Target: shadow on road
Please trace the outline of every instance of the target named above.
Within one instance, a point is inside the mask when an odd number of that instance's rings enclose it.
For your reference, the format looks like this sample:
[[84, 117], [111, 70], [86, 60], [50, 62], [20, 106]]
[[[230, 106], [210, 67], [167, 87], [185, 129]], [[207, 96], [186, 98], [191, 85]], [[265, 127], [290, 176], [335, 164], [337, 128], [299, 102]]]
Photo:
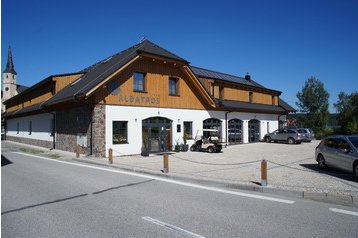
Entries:
[[317, 164], [300, 164], [300, 166], [311, 170], [316, 172], [331, 176], [337, 178], [342, 179], [353, 182], [358, 182], [358, 178], [356, 178], [353, 174], [344, 172], [333, 168], [327, 168], [324, 170], [319, 169], [319, 168]]
[[[19, 208], [6, 211], [2, 212], [1, 215], [5, 215], [6, 214], [20, 211], [37, 207], [45, 205], [47, 205], [55, 203], [62, 202], [78, 198], [87, 196], [88, 194], [89, 193], [85, 193], [83, 194], [82, 194], [65, 198], [47, 202], [39, 203], [40, 204], [31, 205]], [[151, 180], [147, 180], [136, 183], [132, 183], [115, 187], [113, 187], [103, 190], [91, 193], [94, 195], [95, 195], [109, 191], [125, 187], [129, 187], [154, 181], [154, 179], [149, 179]]]
[[65, 201], [82, 197], [89, 195], [86, 193], [84, 194], [82, 194], [66, 198], [56, 200], [42, 203], [33, 205], [27, 206], [20, 208], [9, 210], [1, 213], [1, 215], [7, 214], [10, 213], [24, 210], [41, 206]]
[[98, 194], [102, 193], [112, 190], [119, 189], [124, 187], [128, 187], [142, 184], [147, 183], [155, 180], [153, 179], [149, 179], [151, 180], [147, 180], [136, 183], [132, 183], [124, 185], [116, 186], [118, 187], [113, 187], [103, 190], [95, 192], [91, 193], [95, 195]]
[[1, 166], [5, 166], [9, 164], [12, 164], [12, 162], [5, 157], [6, 156], [1, 155]]

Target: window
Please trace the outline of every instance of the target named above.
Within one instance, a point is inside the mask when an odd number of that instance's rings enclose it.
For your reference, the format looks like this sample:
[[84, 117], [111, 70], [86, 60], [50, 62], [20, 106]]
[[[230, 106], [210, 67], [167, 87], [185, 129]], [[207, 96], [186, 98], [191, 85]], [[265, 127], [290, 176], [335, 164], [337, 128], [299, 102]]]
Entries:
[[145, 74], [143, 73], [134, 72], [133, 77], [134, 78], [133, 85], [133, 90], [139, 92], [145, 92]]
[[210, 83], [210, 95], [214, 96], [214, 83]]
[[17, 122], [17, 134], [19, 134], [19, 122]]
[[180, 133], [181, 131], [181, 125], [179, 124], [177, 124], [177, 133]]
[[177, 78], [169, 77], [169, 95], [179, 95], [179, 79]]
[[187, 139], [189, 139], [193, 138], [192, 133], [192, 123], [194, 122], [188, 121], [184, 121], [184, 134], [186, 134]]
[[223, 87], [219, 87], [219, 99], [223, 100], [224, 98], [224, 88]]
[[272, 105], [275, 105], [275, 96], [272, 96]]
[[127, 126], [128, 122], [126, 121], [113, 121], [113, 144], [119, 144], [128, 143], [127, 136]]
[[252, 103], [253, 103], [253, 92], [249, 92], [249, 102]]
[[29, 121], [29, 135], [33, 134], [32, 133], [32, 121]]

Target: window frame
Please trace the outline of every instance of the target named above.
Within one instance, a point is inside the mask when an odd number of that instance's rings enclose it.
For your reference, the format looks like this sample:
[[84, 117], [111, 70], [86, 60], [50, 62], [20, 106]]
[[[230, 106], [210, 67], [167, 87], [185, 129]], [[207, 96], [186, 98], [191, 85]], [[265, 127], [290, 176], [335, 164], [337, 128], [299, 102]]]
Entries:
[[220, 86], [219, 87], [219, 98], [220, 100], [224, 100], [224, 87]]
[[[142, 72], [138, 72], [136, 71], [134, 72], [133, 73], [133, 92], [138, 92], [145, 93], [147, 92], [146, 88], [147, 84], [147, 74]], [[139, 90], [139, 89], [135, 87], [139, 85], [137, 84], [136, 83], [136, 75], [143, 75], [142, 90]]]
[[[112, 123], [112, 144], [115, 145], [122, 144], [126, 144], [130, 143], [128, 141], [128, 121], [119, 121], [113, 120]], [[125, 131], [125, 135], [126, 136], [122, 137], [126, 139], [124, 141], [121, 141], [120, 138], [118, 142], [116, 142], [114, 140], [115, 136], [115, 129], [114, 124], [118, 122], [119, 123], [125, 123], [125, 128], [123, 127], [124, 128], [119, 127], [118, 130], [121, 131], [119, 130], [123, 130]], [[119, 132], [117, 135], [116, 133], [117, 137], [118, 135], [121, 136]]]
[[[183, 124], [183, 133], [188, 135], [188, 138], [186, 139], [193, 139], [193, 121], [184, 121]], [[191, 125], [189, 127], [189, 129], [190, 133], [187, 133], [188, 129], [187, 131], [187, 124]]]
[[[168, 79], [168, 84], [169, 96], [180, 96], [179, 89], [179, 80], [180, 82], [179, 78], [170, 76]], [[175, 85], [175, 91], [174, 95], [171, 91], [171, 82], [173, 81], [175, 82], [174, 87]]]
[[249, 102], [252, 103], [253, 103], [254, 99], [253, 101], [254, 97], [254, 93], [250, 91], [249, 94]]

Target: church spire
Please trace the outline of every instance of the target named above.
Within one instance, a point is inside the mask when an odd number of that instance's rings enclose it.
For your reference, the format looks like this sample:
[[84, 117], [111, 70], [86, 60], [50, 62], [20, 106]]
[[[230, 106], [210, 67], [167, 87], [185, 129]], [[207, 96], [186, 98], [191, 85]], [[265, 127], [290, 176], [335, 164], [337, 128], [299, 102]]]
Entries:
[[17, 75], [16, 71], [14, 70], [14, 66], [13, 62], [12, 55], [11, 47], [9, 46], [8, 52], [8, 56], [6, 68], [3, 73], [11, 73], [15, 75]]

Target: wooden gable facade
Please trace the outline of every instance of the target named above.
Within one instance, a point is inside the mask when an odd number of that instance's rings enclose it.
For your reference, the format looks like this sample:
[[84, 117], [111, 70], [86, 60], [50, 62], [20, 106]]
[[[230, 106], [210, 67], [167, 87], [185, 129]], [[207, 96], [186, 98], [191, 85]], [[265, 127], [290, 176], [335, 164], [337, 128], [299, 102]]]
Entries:
[[[159, 59], [153, 56], [151, 57], [140, 57], [121, 72], [116, 75], [109, 81], [95, 92], [93, 96], [93, 100], [97, 104], [136, 106], [144, 107], [165, 108], [192, 109], [206, 110], [213, 109], [213, 102], [207, 102], [209, 97], [206, 91], [200, 84], [198, 80], [192, 77], [183, 63]], [[136, 91], [134, 87], [134, 73], [139, 73], [144, 75], [144, 91]], [[170, 78], [176, 81], [175, 86], [177, 90], [175, 94], [170, 94], [169, 83]]]

